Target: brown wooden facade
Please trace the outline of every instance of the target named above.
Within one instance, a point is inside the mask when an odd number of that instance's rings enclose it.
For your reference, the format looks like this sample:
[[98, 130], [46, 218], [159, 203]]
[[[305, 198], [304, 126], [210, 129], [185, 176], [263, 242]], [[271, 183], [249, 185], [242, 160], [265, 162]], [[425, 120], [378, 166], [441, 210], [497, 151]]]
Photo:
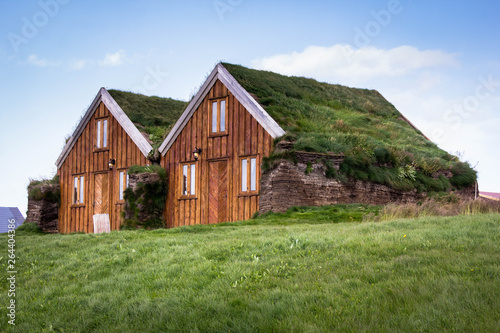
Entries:
[[[102, 101], [92, 110], [93, 114], [58, 170], [61, 188], [61, 202], [59, 213], [58, 229], [60, 233], [80, 232], [93, 233], [93, 214], [109, 214], [111, 230], [118, 230], [121, 224], [121, 213], [124, 202], [120, 200], [119, 177], [121, 171], [126, 172], [131, 165], [146, 165], [148, 160]], [[111, 171], [108, 163], [110, 159], [115, 159], [115, 164]], [[99, 136], [100, 143], [98, 145], [98, 127], [100, 131]], [[75, 191], [75, 177], [78, 183]], [[104, 120], [106, 120], [106, 130], [104, 130]], [[80, 199], [80, 189], [84, 197]], [[100, 126], [96, 125], [100, 120]]]
[[[249, 219], [259, 208], [260, 165], [263, 157], [268, 156], [273, 146], [273, 139], [270, 135], [227, 88], [221, 81], [217, 80], [205, 96], [185, 126], [162, 158], [162, 165], [166, 168], [169, 179], [169, 188], [165, 211], [166, 224], [168, 228], [187, 225], [216, 223]], [[256, 189], [242, 192], [242, 164], [242, 160], [256, 159]], [[215, 125], [211, 111], [214, 103], [224, 101], [226, 113], [223, 119], [218, 118]], [[224, 130], [217, 133], [212, 133], [212, 126], [219, 127], [221, 122], [225, 123]], [[193, 152], [195, 148], [202, 148], [198, 161], [194, 159]], [[184, 190], [194, 188], [194, 194]], [[186, 168], [189, 175], [184, 179]], [[196, 170], [191, 174], [192, 164]]]

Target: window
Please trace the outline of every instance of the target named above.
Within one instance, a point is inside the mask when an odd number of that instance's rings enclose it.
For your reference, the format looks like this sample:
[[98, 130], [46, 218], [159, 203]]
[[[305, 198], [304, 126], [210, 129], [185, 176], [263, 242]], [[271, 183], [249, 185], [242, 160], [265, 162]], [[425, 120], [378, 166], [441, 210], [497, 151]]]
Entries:
[[254, 194], [257, 190], [257, 157], [246, 157], [241, 159], [241, 192], [244, 193]]
[[182, 191], [181, 195], [185, 197], [194, 197], [196, 194], [196, 164], [192, 163], [188, 164], [186, 164], [182, 165]]
[[96, 143], [95, 147], [98, 149], [107, 148], [108, 144], [108, 120], [106, 119], [98, 119], [100, 120], [96, 120]]
[[211, 127], [210, 125], [211, 130], [211, 134], [225, 134], [227, 131], [227, 116], [226, 99], [220, 99], [218, 100], [213, 100], [211, 103]]
[[124, 170], [119, 172], [119, 201], [123, 201], [124, 199], [124, 192], [127, 187], [128, 189], [129, 183], [129, 177], [128, 173]]
[[74, 179], [73, 201], [73, 204], [83, 204], [84, 202], [84, 176], [75, 176]]

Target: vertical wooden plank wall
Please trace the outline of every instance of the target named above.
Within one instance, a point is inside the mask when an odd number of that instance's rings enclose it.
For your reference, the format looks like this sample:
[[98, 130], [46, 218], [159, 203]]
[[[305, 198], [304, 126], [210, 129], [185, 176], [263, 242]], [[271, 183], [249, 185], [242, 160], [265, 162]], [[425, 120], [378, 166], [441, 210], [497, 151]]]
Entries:
[[[95, 173], [108, 173], [110, 226], [111, 230], [118, 230], [122, 222], [121, 213], [124, 204], [119, 201], [119, 171], [128, 168], [133, 165], [147, 165], [146, 158], [102, 102], [101, 102], [58, 172], [61, 186], [61, 203], [59, 214], [58, 228], [61, 233], [79, 232], [81, 231], [89, 233], [93, 232], [93, 224], [92, 220], [94, 195], [93, 183]], [[96, 142], [96, 130], [95, 119], [108, 117], [108, 149], [94, 151], [94, 146]], [[84, 175], [84, 203], [80, 205], [73, 205], [73, 177], [77, 175]], [[111, 172], [108, 165], [109, 158], [114, 158], [117, 162]]]
[[[233, 221], [249, 219], [259, 208], [259, 195], [247, 196], [240, 196], [240, 157], [251, 155], [257, 155], [259, 164], [264, 156], [269, 156], [273, 146], [273, 139], [228, 90], [221, 82], [217, 81], [211, 89], [162, 160], [162, 164], [166, 169], [169, 176], [169, 188], [165, 211], [166, 227], [174, 227], [188, 225], [209, 223], [208, 199], [209, 177], [208, 173], [209, 161], [228, 160], [228, 187], [229, 191], [228, 200], [228, 220]], [[226, 97], [228, 95], [227, 136], [209, 137], [210, 111], [210, 99]], [[197, 181], [197, 194], [195, 199], [181, 199], [181, 163], [193, 161], [192, 152], [195, 147], [203, 149], [201, 155], [196, 163]], [[260, 183], [260, 172], [258, 172], [257, 183]]]

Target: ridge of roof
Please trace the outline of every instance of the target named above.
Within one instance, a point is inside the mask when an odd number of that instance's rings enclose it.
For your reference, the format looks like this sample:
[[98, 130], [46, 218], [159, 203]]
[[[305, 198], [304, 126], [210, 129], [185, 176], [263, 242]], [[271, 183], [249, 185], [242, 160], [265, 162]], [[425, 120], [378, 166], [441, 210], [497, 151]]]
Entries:
[[217, 80], [220, 80], [235, 97], [255, 118], [260, 125], [274, 138], [284, 135], [285, 131], [280, 126], [248, 92], [238, 82], [221, 63], [218, 63], [191, 101], [159, 148], [160, 153], [164, 156], [187, 123], [199, 106], [208, 92], [213, 86]]
[[146, 139], [132, 122], [106, 89], [103, 86], [99, 91], [79, 123], [77, 127], [66, 144], [56, 162], [58, 170], [62, 165], [95, 112], [99, 103], [103, 102], [110, 112], [137, 146], [146, 158], [148, 154], [152, 149], [152, 147]]

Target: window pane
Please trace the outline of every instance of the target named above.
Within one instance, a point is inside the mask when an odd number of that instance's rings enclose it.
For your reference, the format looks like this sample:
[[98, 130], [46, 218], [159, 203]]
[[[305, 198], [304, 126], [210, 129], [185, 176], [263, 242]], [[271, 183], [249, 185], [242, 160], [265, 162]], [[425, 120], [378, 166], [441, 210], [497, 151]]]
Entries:
[[75, 177], [74, 180], [74, 184], [73, 199], [73, 203], [78, 203], [78, 177]]
[[80, 178], [80, 203], [83, 203], [84, 201], [84, 178], [82, 175]]
[[223, 132], [225, 131], [225, 120], [226, 116], [225, 107], [226, 101], [224, 100], [221, 101], [220, 120], [220, 131]]
[[126, 187], [124, 188], [128, 188], [129, 186], [129, 175], [127, 172], [126, 177]]
[[241, 191], [243, 192], [247, 191], [247, 161], [246, 159], [242, 159], [241, 161], [242, 163], [241, 168], [242, 180]]
[[107, 147], [107, 120], [104, 120], [103, 123], [103, 147]]
[[218, 132], [217, 131], [217, 102], [213, 102], [212, 105], [212, 133]]
[[120, 172], [119, 175], [119, 200], [123, 200], [123, 194], [124, 188], [123, 189], [124, 182], [123, 184], [124, 176], [124, 172]]
[[187, 181], [188, 171], [188, 167], [189, 166], [185, 165], [183, 167], [183, 186], [182, 193], [183, 195], [187, 195]]
[[196, 180], [195, 171], [195, 164], [191, 164], [191, 176], [190, 180], [191, 190], [190, 188], [191, 195], [195, 195], [195, 178]]
[[252, 191], [256, 191], [256, 158], [251, 158], [251, 173], [250, 190]]
[[101, 138], [100, 140], [101, 136], [101, 121], [97, 121], [97, 140], [96, 147], [99, 148], [101, 147]]

